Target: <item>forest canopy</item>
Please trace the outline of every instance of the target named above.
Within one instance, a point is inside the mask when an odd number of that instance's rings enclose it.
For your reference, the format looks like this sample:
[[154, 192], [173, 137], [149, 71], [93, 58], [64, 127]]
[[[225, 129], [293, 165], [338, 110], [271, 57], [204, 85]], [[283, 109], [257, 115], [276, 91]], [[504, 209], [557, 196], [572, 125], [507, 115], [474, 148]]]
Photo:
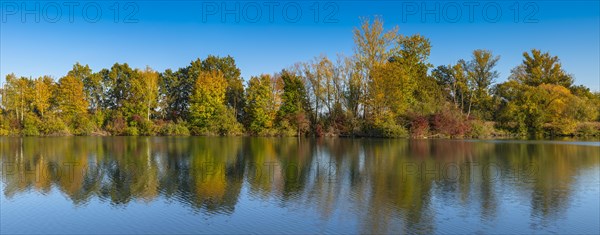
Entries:
[[362, 136], [385, 137], [466, 137], [596, 135], [600, 135], [600, 93], [583, 86], [574, 85], [574, 77], [564, 70], [558, 57], [537, 49], [524, 52], [521, 64], [514, 68], [505, 82], [498, 83], [499, 74], [495, 67], [501, 57], [488, 50], [478, 49], [473, 51], [471, 58], [462, 59], [453, 64], [435, 66], [428, 62], [431, 46], [429, 39], [421, 35], [401, 35], [396, 27], [386, 31], [382, 18], [365, 18], [360, 26], [354, 29], [354, 55], [331, 58], [321, 55], [308, 62], [298, 63], [275, 74], [265, 74], [244, 80], [234, 58], [209, 55], [206, 59], [196, 59], [183, 68], [156, 71], [151, 68], [132, 68], [126, 63], [116, 63], [110, 68], [92, 71], [89, 66], [77, 63], [63, 77], [56, 79], [46, 76], [36, 78], [7, 75], [6, 82], [0, 91], [0, 135], [25, 136], [88, 135], [245, 135], [268, 136]]

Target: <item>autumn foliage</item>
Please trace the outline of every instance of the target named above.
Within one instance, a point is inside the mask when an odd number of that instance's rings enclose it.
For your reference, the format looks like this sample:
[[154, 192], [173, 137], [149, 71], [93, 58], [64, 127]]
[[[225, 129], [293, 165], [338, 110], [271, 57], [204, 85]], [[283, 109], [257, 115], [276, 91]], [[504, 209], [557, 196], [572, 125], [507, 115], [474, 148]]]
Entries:
[[429, 39], [421, 35], [401, 35], [396, 27], [386, 31], [382, 19], [366, 19], [354, 31], [355, 50], [352, 56], [339, 55], [333, 60], [323, 54], [306, 63], [298, 63], [275, 74], [262, 74], [243, 79], [234, 58], [214, 56], [191, 61], [189, 65], [174, 70], [156, 71], [150, 68], [132, 68], [126, 63], [116, 63], [111, 67], [94, 71], [87, 65], [76, 64], [61, 78], [45, 76], [37, 78], [19, 77], [10, 73], [0, 91], [0, 135], [28, 136], [75, 135], [226, 135], [287, 136], [368, 136], [375, 137], [452, 138], [506, 135], [524, 136], [531, 135], [599, 135], [600, 92], [592, 92], [586, 87], [574, 85], [575, 79], [563, 69], [558, 57], [536, 49], [523, 53], [523, 60], [501, 84], [496, 81], [501, 75], [494, 69], [500, 58], [488, 50], [479, 49], [473, 51], [471, 58], [447, 65], [434, 66], [428, 62], [432, 47]]

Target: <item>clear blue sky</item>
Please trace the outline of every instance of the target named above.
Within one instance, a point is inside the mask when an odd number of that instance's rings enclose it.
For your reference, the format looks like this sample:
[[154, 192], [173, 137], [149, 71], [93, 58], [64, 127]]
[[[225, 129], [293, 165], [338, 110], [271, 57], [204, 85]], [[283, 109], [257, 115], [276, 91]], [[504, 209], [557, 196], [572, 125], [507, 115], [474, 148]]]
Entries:
[[[0, 84], [8, 73], [14, 73], [19, 76], [33, 76], [50, 75], [56, 78], [63, 76], [75, 62], [89, 64], [94, 71], [109, 67], [116, 62], [128, 62], [131, 66], [141, 68], [147, 65], [159, 71], [186, 66], [193, 59], [210, 55], [233, 55], [245, 79], [253, 75], [276, 72], [297, 62], [307, 61], [323, 53], [334, 59], [337, 53], [353, 54], [352, 29], [360, 24], [360, 17], [379, 15], [385, 20], [386, 29], [398, 24], [401, 33], [406, 35], [418, 33], [431, 39], [432, 47], [430, 62], [435, 65], [450, 64], [462, 58], [468, 59], [473, 49], [488, 49], [501, 56], [497, 69], [501, 74], [498, 83], [506, 80], [512, 68], [522, 62], [522, 53], [535, 47], [559, 56], [566, 71], [574, 75], [577, 84], [583, 84], [596, 91], [600, 90], [600, 1], [535, 1], [530, 4], [512, 1], [480, 2], [476, 5], [470, 5], [471, 1], [438, 2], [434, 1], [354, 1], [320, 2], [310, 1], [280, 2], [277, 6], [267, 1], [232, 1], [224, 3], [216, 1], [143, 1], [128, 5], [124, 2], [111, 1], [81, 2], [73, 7], [67, 2], [44, 1], [30, 2], [1, 0], [0, 17]], [[117, 4], [119, 18], [114, 22]]]

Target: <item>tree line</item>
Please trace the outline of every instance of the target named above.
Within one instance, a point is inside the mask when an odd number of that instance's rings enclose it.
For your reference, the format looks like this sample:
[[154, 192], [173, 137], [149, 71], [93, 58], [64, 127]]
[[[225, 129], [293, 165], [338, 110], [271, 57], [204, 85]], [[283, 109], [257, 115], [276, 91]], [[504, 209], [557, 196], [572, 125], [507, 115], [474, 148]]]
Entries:
[[487, 50], [474, 50], [471, 58], [451, 64], [434, 67], [428, 60], [431, 48], [429, 39], [420, 35], [401, 35], [396, 27], [385, 31], [382, 18], [366, 19], [354, 30], [355, 52], [350, 56], [339, 55], [334, 59], [321, 55], [308, 62], [298, 63], [275, 74], [266, 74], [251, 77], [245, 84], [234, 58], [209, 55], [206, 59], [196, 59], [185, 67], [158, 72], [150, 68], [132, 68], [126, 63], [115, 63], [112, 67], [93, 72], [88, 65], [76, 63], [67, 74], [56, 81], [47, 75], [37, 78], [18, 77], [13, 74], [7, 75], [5, 85], [0, 91], [0, 135], [47, 136], [58, 135], [218, 135], [295, 136], [366, 136], [389, 137], [479, 137], [517, 135], [598, 135], [600, 131], [600, 93], [574, 84], [573, 76], [564, 71], [557, 56], [535, 49], [523, 53], [523, 62], [513, 69], [506, 82], [496, 83], [500, 75], [495, 67], [500, 57]]

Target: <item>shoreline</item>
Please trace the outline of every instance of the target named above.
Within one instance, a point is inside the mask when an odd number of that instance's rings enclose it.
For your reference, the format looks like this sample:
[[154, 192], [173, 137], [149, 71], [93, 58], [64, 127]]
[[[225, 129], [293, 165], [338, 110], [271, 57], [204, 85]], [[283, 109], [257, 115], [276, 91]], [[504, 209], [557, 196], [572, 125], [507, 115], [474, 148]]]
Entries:
[[253, 135], [249, 134], [237, 135], [112, 135], [108, 134], [104, 135], [98, 134], [94, 134], [90, 135], [37, 135], [33, 136], [25, 135], [0, 135], [0, 138], [5, 137], [13, 138], [36, 137], [118, 137], [232, 137], [255, 138], [293, 138], [316, 139], [392, 139], [415, 140], [540, 140], [573, 139], [594, 139], [600, 142], [600, 134], [588, 135], [579, 135], [575, 134], [565, 135], [524, 136], [516, 135], [477, 136], [448, 136], [434, 135], [422, 137], [390, 137], [380, 136], [358, 135], [326, 135], [320, 136], [308, 135], [304, 136], [290, 135]]

